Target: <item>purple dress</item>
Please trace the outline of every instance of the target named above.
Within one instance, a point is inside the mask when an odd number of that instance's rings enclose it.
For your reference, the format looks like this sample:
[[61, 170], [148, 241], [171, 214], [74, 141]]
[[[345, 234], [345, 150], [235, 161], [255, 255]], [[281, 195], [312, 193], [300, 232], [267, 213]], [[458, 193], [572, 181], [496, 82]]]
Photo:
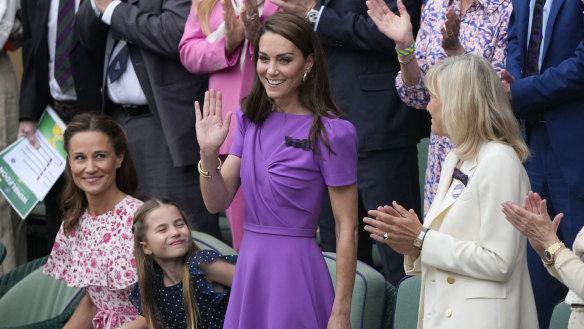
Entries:
[[357, 182], [357, 140], [355, 128], [347, 120], [322, 118], [334, 154], [330, 154], [324, 145], [319, 144], [318, 148], [322, 157], [314, 154], [310, 148], [307, 139], [313, 119], [313, 115], [293, 115], [273, 112], [261, 126], [250, 123], [239, 108], [236, 115], [238, 123], [230, 153], [241, 158], [241, 183], [246, 203], [245, 231], [238, 259], [224, 326], [225, 329], [300, 328], [325, 328], [331, 313], [334, 297], [334, 290], [324, 259], [315, 239], [317, 221], [327, 186], [345, 186]]

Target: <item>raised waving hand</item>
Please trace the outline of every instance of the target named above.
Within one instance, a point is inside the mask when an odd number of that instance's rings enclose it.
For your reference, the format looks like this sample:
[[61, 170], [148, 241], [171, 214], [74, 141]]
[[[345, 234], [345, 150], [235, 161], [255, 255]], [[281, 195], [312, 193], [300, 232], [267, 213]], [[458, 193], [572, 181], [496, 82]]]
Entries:
[[397, 5], [399, 11], [399, 15], [394, 14], [383, 0], [369, 0], [365, 2], [369, 9], [367, 12], [380, 31], [395, 42], [398, 49], [404, 49], [410, 46], [414, 41], [412, 29], [412, 25], [410, 21], [410, 17], [405, 6], [401, 0], [398, 0]]
[[227, 136], [230, 124], [232, 112], [228, 112], [224, 121], [222, 118], [222, 97], [221, 92], [217, 92], [213, 89], [205, 93], [204, 104], [201, 112], [199, 101], [195, 101], [196, 121], [196, 134], [201, 153], [213, 157], [217, 157], [220, 148]]

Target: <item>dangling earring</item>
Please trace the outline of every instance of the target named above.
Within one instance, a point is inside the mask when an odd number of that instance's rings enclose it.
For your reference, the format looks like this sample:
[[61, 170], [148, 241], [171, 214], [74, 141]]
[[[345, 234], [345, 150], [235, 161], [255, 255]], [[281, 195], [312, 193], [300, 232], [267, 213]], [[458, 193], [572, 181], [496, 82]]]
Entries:
[[305, 72], [302, 79], [302, 83], [305, 83], [308, 77], [308, 72]]

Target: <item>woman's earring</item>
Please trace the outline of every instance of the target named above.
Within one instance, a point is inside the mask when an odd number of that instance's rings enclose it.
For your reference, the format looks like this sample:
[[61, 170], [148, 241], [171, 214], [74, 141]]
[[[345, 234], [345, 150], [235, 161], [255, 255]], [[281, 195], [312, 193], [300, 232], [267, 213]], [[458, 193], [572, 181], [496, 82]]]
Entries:
[[306, 81], [308, 77], [308, 72], [305, 72], [303, 76], [302, 81], [303, 83], [306, 82]]

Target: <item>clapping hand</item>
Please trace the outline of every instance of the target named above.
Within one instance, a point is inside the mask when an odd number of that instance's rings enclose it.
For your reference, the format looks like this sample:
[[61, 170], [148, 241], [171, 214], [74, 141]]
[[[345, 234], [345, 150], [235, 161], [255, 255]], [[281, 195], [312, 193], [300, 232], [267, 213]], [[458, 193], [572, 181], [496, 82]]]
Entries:
[[202, 113], [198, 101], [195, 102], [196, 119], [196, 134], [201, 153], [213, 158], [217, 156], [220, 147], [226, 138], [229, 130], [232, 112], [228, 112], [224, 121], [222, 118], [222, 97], [221, 92], [217, 92], [213, 89], [205, 93], [204, 103]]
[[225, 51], [226, 55], [230, 55], [243, 41], [245, 38], [245, 28], [241, 17], [237, 17], [234, 10], [233, 5], [231, 0], [221, 0], [222, 9], [223, 17], [225, 24], [225, 36], [226, 40], [225, 45]]
[[245, 5], [241, 12], [241, 17], [243, 21], [245, 30], [245, 38], [250, 42], [254, 43], [258, 31], [261, 25], [261, 22], [257, 6], [256, 0], [245, 0]]
[[442, 40], [442, 47], [448, 56], [454, 56], [459, 55], [465, 52], [465, 50], [460, 43], [459, 39], [460, 27], [461, 22], [458, 16], [453, 8], [449, 8], [446, 14], [446, 20], [443, 27], [441, 28]]
[[547, 204], [546, 200], [542, 200], [539, 194], [530, 191], [525, 198], [525, 203], [523, 207], [517, 205], [510, 201], [507, 201], [502, 204], [503, 208], [502, 210], [506, 218], [513, 226], [527, 237], [534, 250], [541, 255], [545, 249], [559, 240], [556, 233], [564, 214], [561, 213], [555, 216], [554, 220], [552, 221], [547, 211]]
[[316, 2], [313, 0], [272, 0], [271, 2], [279, 7], [283, 9], [284, 12], [290, 13], [298, 16], [304, 18], [308, 12], [310, 10], [316, 6]]
[[401, 254], [413, 256], [417, 254], [418, 250], [413, 247], [413, 242], [422, 230], [422, 225], [417, 215], [414, 210], [408, 210], [394, 201], [391, 206], [378, 207], [377, 210], [369, 210], [368, 214], [374, 218], [366, 217], [362, 220], [366, 223], [365, 230], [371, 233], [370, 237], [377, 241], [388, 244], [393, 249]]
[[399, 16], [395, 14], [391, 11], [383, 0], [367, 0], [366, 4], [369, 9], [367, 12], [380, 31], [395, 42], [398, 49], [404, 49], [410, 46], [414, 42], [412, 29], [412, 25], [410, 21], [410, 17], [405, 6], [401, 0], [398, 0], [397, 5], [399, 12]]

